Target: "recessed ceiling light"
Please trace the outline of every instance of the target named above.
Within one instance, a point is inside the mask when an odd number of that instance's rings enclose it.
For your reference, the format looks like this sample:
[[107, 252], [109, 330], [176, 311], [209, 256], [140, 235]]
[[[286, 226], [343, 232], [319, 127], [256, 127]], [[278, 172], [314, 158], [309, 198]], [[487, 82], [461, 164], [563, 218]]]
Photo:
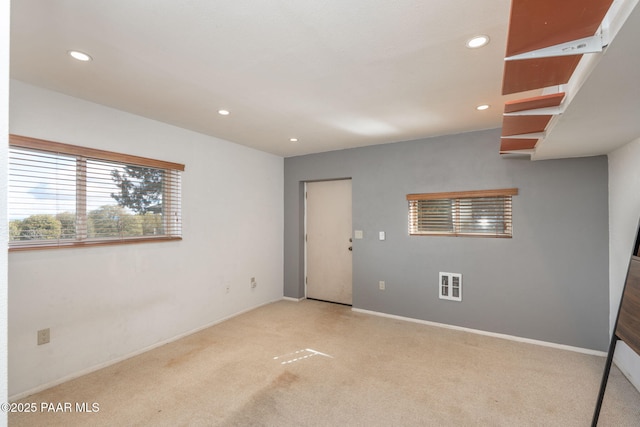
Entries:
[[472, 38], [467, 41], [466, 46], [469, 48], [479, 48], [484, 46], [488, 44], [490, 40], [488, 36], [484, 35], [480, 35]]
[[485, 110], [486, 110], [491, 107], [489, 106], [491, 105], [485, 104], [481, 104], [483, 105], [479, 105], [475, 108], [480, 111]]
[[225, 116], [229, 115], [231, 113], [227, 110], [221, 109], [222, 110], [218, 110], [218, 114]]
[[298, 138], [290, 138], [290, 142], [298, 142]]
[[70, 56], [77, 60], [86, 62], [92, 60], [91, 56], [83, 52], [79, 51], [72, 50], [68, 52]]

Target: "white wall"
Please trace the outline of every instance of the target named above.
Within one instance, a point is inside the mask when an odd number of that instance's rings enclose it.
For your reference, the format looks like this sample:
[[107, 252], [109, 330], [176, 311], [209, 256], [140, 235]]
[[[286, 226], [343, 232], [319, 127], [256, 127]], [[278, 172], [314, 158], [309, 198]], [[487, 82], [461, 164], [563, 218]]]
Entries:
[[[616, 150], [608, 155], [609, 169], [609, 201], [610, 269], [610, 330], [613, 330], [619, 306], [622, 291], [626, 278], [628, 264], [636, 236], [636, 230], [640, 216], [640, 160], [640, 138]], [[618, 342], [615, 356], [615, 362], [635, 386], [640, 390], [640, 356], [636, 355], [626, 344]]]
[[[10, 253], [8, 266], [9, 284], [9, 395], [15, 398], [73, 377], [246, 310], [281, 298], [283, 286], [283, 158], [18, 82], [11, 81], [9, 132], [17, 134], [186, 164], [182, 182], [183, 241], [75, 249], [62, 249]], [[51, 343], [36, 346], [36, 330], [51, 328]], [[251, 290], [250, 277], [256, 277], [259, 286]]]
[[[0, 278], [0, 403], [7, 401], [7, 293], [7, 259], [6, 242], [8, 237], [6, 223], [7, 225], [7, 190], [6, 186], [7, 178], [7, 146], [9, 99], [9, 79], [10, 1], [0, 2], [0, 224], [4, 224], [0, 229]], [[7, 425], [7, 414], [0, 411], [0, 426]]]

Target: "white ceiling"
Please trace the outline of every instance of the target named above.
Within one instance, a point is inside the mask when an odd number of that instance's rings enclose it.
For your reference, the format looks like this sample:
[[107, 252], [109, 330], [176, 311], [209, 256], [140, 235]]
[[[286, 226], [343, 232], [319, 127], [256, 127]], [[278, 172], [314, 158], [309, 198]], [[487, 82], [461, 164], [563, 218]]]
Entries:
[[[324, 0], [320, 1], [284, 0], [188, 0], [120, 0], [98, 1], [74, 0], [14, 0], [11, 5], [11, 78], [286, 157], [325, 151], [501, 127], [504, 102], [524, 95], [500, 96], [510, 0]], [[474, 51], [465, 47], [465, 41], [477, 34], [489, 35], [492, 43]], [[92, 55], [92, 62], [82, 63], [71, 59], [66, 53], [73, 48]], [[475, 106], [486, 103], [492, 106], [488, 111], [476, 111]], [[637, 85], [636, 78], [625, 74], [626, 85]], [[640, 24], [628, 31], [639, 40]], [[640, 96], [636, 96], [631, 110], [637, 114]], [[229, 117], [216, 114], [220, 108], [231, 110]], [[637, 71], [637, 47], [624, 45], [635, 54]], [[580, 103], [577, 95], [570, 106]], [[293, 137], [300, 139], [296, 144], [288, 140]], [[600, 154], [596, 148], [587, 155]], [[496, 156], [500, 143], [496, 141]]]

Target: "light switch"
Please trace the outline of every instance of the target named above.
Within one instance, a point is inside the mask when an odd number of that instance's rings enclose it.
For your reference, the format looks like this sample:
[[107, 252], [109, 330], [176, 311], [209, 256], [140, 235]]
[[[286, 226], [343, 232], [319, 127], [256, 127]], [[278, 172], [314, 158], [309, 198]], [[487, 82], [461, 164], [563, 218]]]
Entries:
[[384, 231], [380, 231], [379, 234], [379, 240], [385, 240], [385, 233]]

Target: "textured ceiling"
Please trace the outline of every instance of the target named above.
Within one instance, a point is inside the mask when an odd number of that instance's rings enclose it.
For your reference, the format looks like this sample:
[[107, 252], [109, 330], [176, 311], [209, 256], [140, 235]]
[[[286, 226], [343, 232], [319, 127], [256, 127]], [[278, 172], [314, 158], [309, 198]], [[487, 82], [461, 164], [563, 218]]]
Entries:
[[[11, 3], [11, 78], [286, 157], [326, 151], [501, 127], [504, 102], [540, 94], [539, 91], [503, 96], [501, 92], [510, 0], [439, 0], [334, 0], [312, 1], [290, 0], [189, 0], [120, 0], [98, 1], [74, 0], [19, 0]], [[489, 45], [471, 51], [464, 43], [476, 34], [486, 34], [492, 39]], [[73, 48], [92, 55], [92, 62], [82, 63], [71, 59], [66, 53]], [[474, 108], [481, 103], [493, 106], [482, 112]], [[225, 117], [216, 114], [220, 108], [232, 112]], [[496, 141], [496, 156], [501, 143]]]
[[[504, 99], [500, 92], [510, 0], [467, 1], [379, 0], [344, 0], [302, 1], [298, 0], [172, 1], [113, 0], [107, 1], [66, 0], [23, 0], [12, 2], [11, 31], [11, 78], [284, 156], [288, 156], [499, 127]], [[476, 34], [488, 34], [492, 43], [474, 51], [465, 47], [465, 42]], [[70, 48], [85, 51], [95, 59], [87, 64], [74, 61], [66, 53]], [[495, 107], [479, 113], [474, 107], [487, 103]], [[232, 111], [226, 118], [215, 113], [220, 107]], [[299, 138], [298, 144], [288, 141], [293, 137]]]

